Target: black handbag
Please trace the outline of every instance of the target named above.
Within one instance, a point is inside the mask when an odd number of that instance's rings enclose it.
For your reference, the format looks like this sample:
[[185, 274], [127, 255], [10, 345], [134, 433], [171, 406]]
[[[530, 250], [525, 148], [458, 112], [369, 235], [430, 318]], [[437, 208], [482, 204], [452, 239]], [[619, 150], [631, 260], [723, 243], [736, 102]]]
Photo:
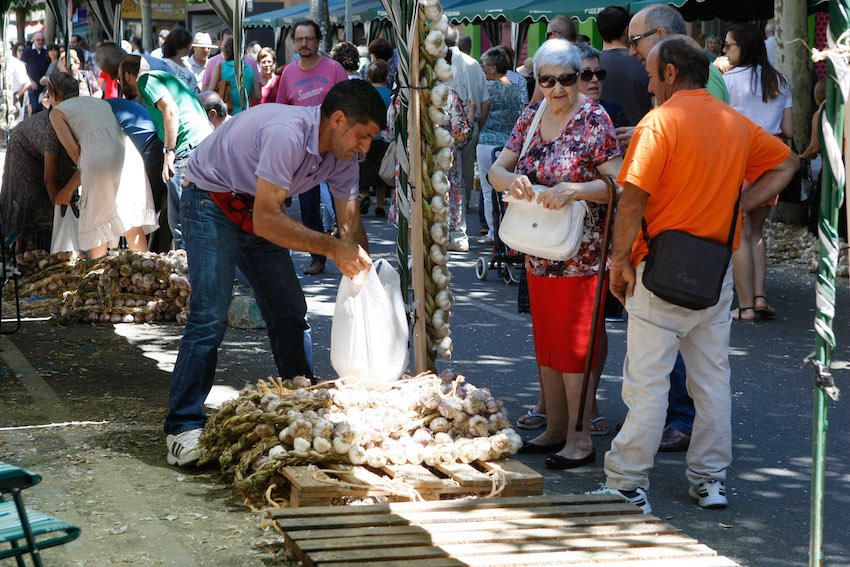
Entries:
[[719, 243], [713, 240], [698, 237], [684, 231], [672, 230], [661, 232], [650, 240], [647, 230], [646, 219], [642, 219], [643, 234], [650, 250], [646, 258], [642, 281], [646, 288], [660, 298], [672, 304], [698, 311], [718, 304], [723, 282], [730, 262], [741, 196], [740, 191], [734, 207], [727, 243]]

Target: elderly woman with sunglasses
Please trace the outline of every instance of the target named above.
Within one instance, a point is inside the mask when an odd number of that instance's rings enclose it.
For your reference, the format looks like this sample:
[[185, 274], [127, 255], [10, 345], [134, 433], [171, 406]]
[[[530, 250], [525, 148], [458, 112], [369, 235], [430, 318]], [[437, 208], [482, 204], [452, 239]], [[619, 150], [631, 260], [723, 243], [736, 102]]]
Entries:
[[[546, 208], [559, 209], [576, 200], [584, 200], [588, 206], [582, 242], [576, 256], [564, 262], [552, 261], [527, 255], [526, 263], [536, 355], [546, 407], [547, 424], [544, 432], [524, 445], [522, 452], [552, 453], [546, 461], [546, 467], [557, 469], [575, 468], [595, 462], [595, 453], [590, 435], [589, 411], [584, 411], [585, 421], [581, 432], [576, 432], [585, 361], [588, 354], [596, 283], [603, 262], [607, 262], [607, 251], [600, 250], [608, 195], [607, 184], [599, 176], [616, 176], [622, 163], [612, 121], [601, 105], [578, 92], [578, 82], [582, 67], [581, 52], [575, 44], [561, 39], [545, 41], [534, 57], [534, 74], [544, 93], [544, 102], [528, 107], [520, 117], [504, 149], [490, 171], [489, 180], [494, 189], [520, 199], [535, 200]], [[545, 105], [539, 127], [532, 133], [530, 126], [540, 105]], [[602, 365], [597, 339], [592, 367]], [[526, 137], [531, 138], [526, 154], [520, 156]], [[546, 187], [537, 194], [533, 185]], [[600, 336], [604, 324], [596, 326]]]

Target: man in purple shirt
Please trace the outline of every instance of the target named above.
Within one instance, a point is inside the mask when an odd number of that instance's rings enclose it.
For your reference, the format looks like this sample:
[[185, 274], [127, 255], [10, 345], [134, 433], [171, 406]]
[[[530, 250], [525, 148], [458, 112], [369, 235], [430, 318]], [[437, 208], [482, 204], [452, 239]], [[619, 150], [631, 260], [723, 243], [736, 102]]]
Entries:
[[[378, 92], [366, 81], [354, 80], [340, 83], [330, 90], [321, 107], [297, 107], [276, 104], [260, 105], [238, 114], [205, 139], [189, 158], [180, 209], [192, 288], [189, 315], [171, 382], [170, 409], [165, 424], [168, 463], [182, 466], [197, 461], [202, 451], [197, 443], [205, 421], [203, 405], [213, 383], [218, 347], [225, 333], [236, 265], [244, 273], [252, 287], [267, 327], [275, 362], [281, 377], [313, 376], [304, 352], [303, 333], [306, 328], [306, 303], [291, 260], [289, 248], [331, 257], [342, 273], [351, 278], [371, 266], [366, 235], [359, 214], [359, 156], [367, 154], [373, 138], [385, 127], [383, 104]], [[322, 182], [327, 182], [336, 204], [340, 238], [309, 229], [283, 212], [285, 198], [301, 194]], [[237, 216], [253, 210], [253, 231]]]

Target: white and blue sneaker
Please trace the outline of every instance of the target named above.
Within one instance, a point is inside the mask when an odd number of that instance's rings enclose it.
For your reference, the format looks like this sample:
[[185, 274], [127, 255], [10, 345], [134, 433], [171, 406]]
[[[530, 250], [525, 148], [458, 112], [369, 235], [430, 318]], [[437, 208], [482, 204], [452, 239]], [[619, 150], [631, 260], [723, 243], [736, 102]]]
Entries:
[[725, 482], [717, 480], [708, 480], [695, 485], [691, 485], [689, 489], [689, 496], [696, 501], [700, 507], [708, 509], [720, 509], [725, 508], [728, 504], [725, 488]]
[[204, 451], [199, 442], [203, 429], [199, 428], [190, 430], [174, 435], [167, 435], [166, 442], [168, 448], [167, 459], [167, 463], [170, 465], [184, 466], [197, 461]]
[[653, 512], [648, 500], [647, 491], [643, 488], [639, 487], [633, 490], [628, 490], [614, 489], [604, 485], [593, 491], [587, 492], [587, 494], [597, 494], [614, 495], [622, 497], [629, 503], [639, 507], [645, 515]]

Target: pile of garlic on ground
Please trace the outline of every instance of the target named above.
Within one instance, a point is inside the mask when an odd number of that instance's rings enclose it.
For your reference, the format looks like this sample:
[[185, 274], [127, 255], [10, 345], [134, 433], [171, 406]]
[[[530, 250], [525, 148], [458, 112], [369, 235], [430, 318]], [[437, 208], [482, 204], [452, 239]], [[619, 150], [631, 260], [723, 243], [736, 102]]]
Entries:
[[[127, 251], [114, 252], [91, 262], [70, 251], [49, 255], [42, 250], [24, 252], [17, 257], [17, 266], [21, 273], [20, 294], [25, 303], [30, 298], [53, 298], [51, 305], [60, 322], [86, 321], [103, 323], [173, 321], [184, 323], [187, 316], [190, 290], [186, 255], [184, 251], [173, 251], [166, 254]], [[10, 286], [6, 286], [7, 297], [15, 290]]]
[[[816, 272], [819, 255], [817, 237], [809, 232], [807, 228], [802, 226], [788, 225], [782, 223], [767, 221], [764, 228], [764, 235], [767, 248], [769, 265], [788, 263], [802, 265], [811, 273]], [[838, 277], [848, 277], [848, 264], [847, 243], [842, 240], [840, 244], [840, 251], [837, 272]]]
[[464, 382], [464, 377], [445, 373], [438, 377], [432, 374], [404, 378], [387, 386], [371, 389], [339, 381], [312, 386], [306, 378], [264, 381], [243, 391], [239, 398], [226, 404], [208, 422], [201, 440], [206, 450], [201, 463], [217, 461], [225, 478], [248, 497], [262, 496], [272, 484], [281, 489], [287, 482], [278, 472], [284, 466], [325, 463], [345, 463], [379, 468], [388, 465], [412, 464], [469, 463], [475, 461], [493, 461], [516, 453], [522, 445], [522, 438], [511, 428], [502, 403], [488, 391]]

